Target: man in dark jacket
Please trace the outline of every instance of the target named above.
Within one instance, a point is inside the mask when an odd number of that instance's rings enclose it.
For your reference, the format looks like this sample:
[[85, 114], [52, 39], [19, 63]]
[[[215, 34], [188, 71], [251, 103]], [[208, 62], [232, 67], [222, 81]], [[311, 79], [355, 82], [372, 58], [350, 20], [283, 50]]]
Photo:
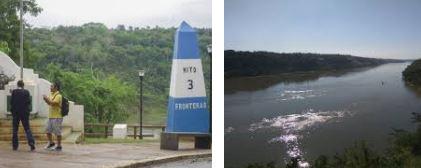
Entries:
[[20, 79], [17, 84], [18, 88], [12, 91], [11, 102], [11, 110], [13, 118], [13, 139], [12, 137], [13, 150], [17, 150], [19, 145], [18, 138], [18, 133], [19, 123], [22, 122], [26, 135], [26, 137], [28, 141], [28, 145], [30, 146], [30, 150], [33, 151], [35, 150], [35, 144], [34, 139], [31, 132], [29, 122], [29, 117], [31, 102], [30, 98], [30, 94], [28, 90], [24, 89], [24, 82]]

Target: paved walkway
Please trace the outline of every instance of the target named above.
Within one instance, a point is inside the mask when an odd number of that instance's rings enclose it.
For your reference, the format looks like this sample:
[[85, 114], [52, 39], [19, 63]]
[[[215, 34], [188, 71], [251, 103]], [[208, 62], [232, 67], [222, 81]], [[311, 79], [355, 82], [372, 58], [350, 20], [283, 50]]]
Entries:
[[160, 151], [158, 142], [146, 142], [139, 144], [91, 144], [87, 145], [71, 144], [64, 144], [62, 152], [45, 151], [41, 145], [37, 146], [37, 150], [34, 152], [29, 152], [27, 145], [21, 145], [19, 151], [12, 151], [10, 145], [2, 144], [0, 146], [0, 168], [6, 167], [17, 168], [34, 168], [43, 167], [66, 168], [74, 167], [99, 168], [124, 167], [130, 165], [142, 165], [141, 162], [152, 162], [157, 163], [157, 160], [176, 158], [186, 158], [186, 156], [199, 155], [206, 155], [209, 157], [211, 154], [211, 150], [201, 150], [185, 149], [177, 151], [161, 150]]
[[144, 168], [211, 168], [212, 166], [212, 162], [211, 158], [199, 158], [197, 159], [190, 159], [173, 162], [172, 162], [161, 164], [150, 166]]

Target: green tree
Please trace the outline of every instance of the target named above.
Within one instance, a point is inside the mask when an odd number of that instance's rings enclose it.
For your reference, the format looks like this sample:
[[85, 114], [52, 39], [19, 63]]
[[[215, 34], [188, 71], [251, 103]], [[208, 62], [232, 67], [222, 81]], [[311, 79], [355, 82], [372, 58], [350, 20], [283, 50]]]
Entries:
[[[20, 8], [20, 0], [1, 0], [0, 3], [0, 39], [8, 44], [8, 48], [10, 49], [9, 54], [12, 59], [16, 60], [19, 56], [19, 45], [20, 37], [19, 39], [20, 25], [20, 19], [18, 15]], [[36, 3], [35, 0], [23, 0], [23, 13], [26, 14], [28, 13], [33, 16], [37, 16], [42, 10]], [[25, 22], [25, 26], [29, 28], [29, 24]]]
[[7, 42], [3, 41], [0, 41], [0, 51], [5, 52], [3, 53], [9, 54], [10, 52], [10, 50], [8, 46]]
[[392, 134], [391, 141], [392, 142], [386, 151], [382, 153], [376, 152], [369, 146], [364, 142], [358, 142], [353, 146], [344, 150], [346, 151], [336, 155], [330, 158], [325, 156], [321, 156], [315, 160], [312, 165], [316, 168], [335, 168], [339, 167], [348, 168], [354, 168], [358, 167], [367, 168], [402, 168], [406, 167], [410, 168], [421, 167], [421, 115], [413, 112], [413, 121], [418, 124], [418, 128], [413, 132], [406, 131], [402, 130], [394, 130]]
[[123, 82], [112, 75], [104, 78], [97, 77], [99, 72], [90, 72], [85, 70], [79, 73], [61, 70], [58, 66], [52, 64], [48, 64], [46, 74], [48, 74], [47, 79], [60, 82], [62, 86], [62, 94], [69, 99], [76, 102], [78, 104], [83, 104], [85, 111], [85, 122], [94, 123], [112, 123], [125, 121], [132, 110], [132, 107], [136, 105], [136, 103], [133, 98], [136, 93], [134, 87]]
[[420, 87], [421, 85], [421, 59], [418, 59], [413, 62], [406, 68], [405, 69], [402, 73], [404, 80], [409, 84], [414, 85], [418, 87]]
[[[28, 55], [33, 56], [29, 67], [34, 68], [41, 77], [47, 78], [51, 71], [45, 68], [51, 63], [61, 68], [61, 71], [70, 72], [84, 76], [85, 75], [93, 79], [103, 80], [108, 79], [115, 78], [124, 85], [128, 85], [132, 87], [132, 100], [138, 102], [139, 100], [139, 79], [137, 76], [137, 70], [142, 69], [146, 70], [143, 86], [144, 102], [145, 122], [149, 124], [164, 124], [166, 114], [172, 61], [173, 47], [175, 28], [163, 28], [159, 27], [149, 28], [135, 28], [131, 30], [115, 29], [109, 29], [104, 24], [98, 23], [88, 23], [81, 26], [59, 26], [51, 29], [39, 28], [32, 28], [27, 30], [25, 35], [26, 39], [30, 46]], [[206, 46], [211, 43], [211, 29], [198, 29], [198, 32], [200, 53], [202, 57], [206, 86], [209, 87], [209, 58], [206, 51]], [[131, 111], [130, 115], [135, 115], [138, 110], [137, 104], [133, 104], [129, 111]], [[103, 94], [110, 94], [109, 90], [98, 87], [97, 92]], [[127, 117], [133, 122], [137, 121], [138, 117]], [[79, 101], [78, 103], [91, 103], [91, 99], [85, 99], [90, 102]], [[103, 116], [92, 112], [92, 116]], [[104, 103], [98, 102], [97, 106]], [[99, 112], [107, 110], [100, 109]]]

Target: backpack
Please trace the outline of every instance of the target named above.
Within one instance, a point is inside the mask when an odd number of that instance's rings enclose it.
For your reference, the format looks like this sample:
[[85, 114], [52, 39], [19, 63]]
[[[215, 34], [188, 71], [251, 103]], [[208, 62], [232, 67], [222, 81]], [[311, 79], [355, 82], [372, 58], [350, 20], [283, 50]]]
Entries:
[[[64, 117], [68, 115], [69, 109], [69, 104], [68, 99], [62, 96], [61, 109], [61, 113], [62, 117]], [[55, 99], [55, 96], [52, 98]]]
[[68, 115], [69, 111], [69, 104], [68, 99], [62, 96], [61, 110], [61, 114], [63, 118], [64, 117]]

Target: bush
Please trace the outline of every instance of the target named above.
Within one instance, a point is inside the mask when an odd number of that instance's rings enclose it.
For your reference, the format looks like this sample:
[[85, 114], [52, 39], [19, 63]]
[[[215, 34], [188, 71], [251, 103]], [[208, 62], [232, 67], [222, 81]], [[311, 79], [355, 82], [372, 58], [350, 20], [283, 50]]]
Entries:
[[415, 61], [404, 70], [402, 74], [405, 81], [411, 84], [417, 85], [421, 85], [421, 59]]

